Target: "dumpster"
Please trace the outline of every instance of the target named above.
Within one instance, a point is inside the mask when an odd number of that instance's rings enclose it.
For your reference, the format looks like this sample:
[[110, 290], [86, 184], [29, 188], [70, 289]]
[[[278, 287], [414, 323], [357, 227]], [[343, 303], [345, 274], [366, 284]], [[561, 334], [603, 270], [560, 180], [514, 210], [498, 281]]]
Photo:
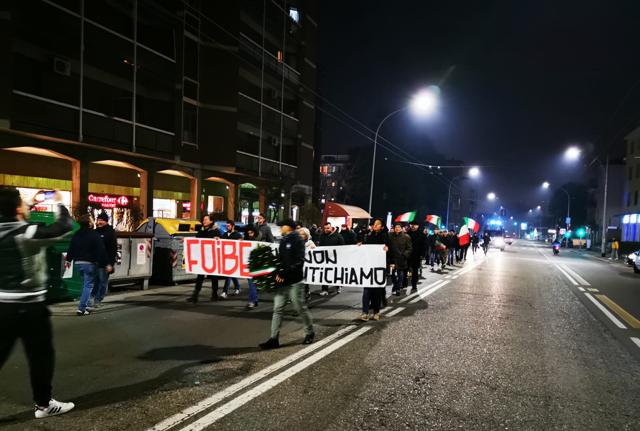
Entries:
[[147, 289], [152, 274], [153, 260], [153, 234], [134, 232], [116, 232], [117, 238], [117, 256], [113, 274], [109, 278], [110, 284], [115, 286], [120, 285], [131, 285], [140, 284], [143, 289]]
[[190, 281], [195, 280], [196, 275], [187, 273], [185, 270], [183, 251], [183, 239], [186, 237], [194, 237], [201, 227], [201, 223], [196, 220], [191, 220], [160, 218], [151, 217], [142, 222], [136, 232], [153, 235], [153, 269], [151, 277], [151, 282], [164, 285], [173, 285], [179, 282]]
[[[71, 271], [72, 276], [69, 278], [63, 278], [65, 271], [65, 263], [66, 255], [73, 233], [79, 229], [79, 226], [74, 220], [73, 225], [73, 230], [61, 239], [54, 242], [45, 249], [48, 270], [47, 293], [47, 302], [59, 302], [72, 300], [80, 297], [83, 286], [82, 280], [77, 272]], [[46, 225], [51, 224], [55, 221], [55, 214], [52, 212], [37, 212], [35, 211], [30, 214], [29, 222], [42, 223]]]

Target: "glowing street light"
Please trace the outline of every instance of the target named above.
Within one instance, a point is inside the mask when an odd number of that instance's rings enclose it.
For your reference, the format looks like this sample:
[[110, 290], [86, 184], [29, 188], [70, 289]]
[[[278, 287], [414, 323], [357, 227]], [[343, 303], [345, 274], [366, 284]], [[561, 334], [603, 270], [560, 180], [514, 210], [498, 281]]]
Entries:
[[541, 206], [539, 204], [536, 208], [536, 210], [540, 211], [541, 210]]
[[487, 199], [491, 201], [495, 200], [497, 196], [496, 195], [494, 192], [491, 192], [487, 194]]
[[542, 188], [544, 189], [548, 189], [550, 187], [550, 183], [548, 181], [544, 181], [542, 184]]
[[[449, 217], [450, 211], [451, 193], [452, 187], [455, 181], [461, 179], [465, 179], [465, 177], [460, 175], [461, 176], [456, 176], [449, 181], [448, 195], [447, 202], [447, 209], [445, 222], [448, 230], [449, 226]], [[471, 167], [467, 173], [468, 177], [472, 179], [479, 177], [480, 173], [480, 169], [477, 167]]]
[[375, 173], [375, 168], [377, 145], [378, 138], [380, 129], [387, 119], [402, 111], [409, 110], [415, 115], [422, 117], [426, 117], [432, 115], [435, 111], [437, 107], [440, 91], [439, 87], [432, 85], [420, 91], [414, 95], [409, 104], [390, 113], [381, 120], [375, 132], [371, 174], [370, 194], [369, 199], [369, 215], [372, 211], [372, 204]]
[[468, 173], [469, 177], [473, 178], [477, 178], [480, 174], [480, 171], [478, 167], [473, 167], [469, 169]]
[[581, 154], [581, 149], [576, 146], [571, 146], [565, 150], [564, 157], [565, 159], [570, 161], [574, 161], [578, 160]]

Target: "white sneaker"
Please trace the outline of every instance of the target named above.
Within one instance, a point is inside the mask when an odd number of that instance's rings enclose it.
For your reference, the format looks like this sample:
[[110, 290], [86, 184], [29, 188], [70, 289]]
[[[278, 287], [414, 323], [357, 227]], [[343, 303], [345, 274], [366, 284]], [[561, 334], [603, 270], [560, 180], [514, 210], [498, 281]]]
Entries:
[[234, 292], [235, 297], [236, 296], [240, 294], [240, 289], [236, 289]]
[[35, 409], [35, 418], [39, 419], [62, 414], [66, 413], [71, 410], [75, 407], [74, 403], [68, 402], [62, 402], [51, 399], [48, 406], [44, 407], [36, 406]]
[[226, 292], [222, 292], [220, 296], [221, 298], [225, 299], [227, 298], [227, 294]]
[[326, 291], [321, 291], [320, 294], [320, 296], [328, 296], [328, 292]]
[[337, 287], [336, 292], [336, 294], [340, 294], [342, 290], [341, 291], [341, 287]]

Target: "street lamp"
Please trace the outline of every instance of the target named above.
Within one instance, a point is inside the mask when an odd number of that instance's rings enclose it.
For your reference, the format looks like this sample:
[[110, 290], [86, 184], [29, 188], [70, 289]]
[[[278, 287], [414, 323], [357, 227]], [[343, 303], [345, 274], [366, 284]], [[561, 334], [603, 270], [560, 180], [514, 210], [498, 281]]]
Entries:
[[[451, 196], [451, 190], [453, 185], [456, 180], [465, 178], [467, 177], [461, 176], [456, 176], [450, 180], [448, 190], [447, 208], [446, 217], [446, 222], [447, 230], [449, 227], [450, 204]], [[468, 170], [467, 175], [470, 178], [476, 178], [480, 175], [480, 171], [478, 167], [472, 167]]]
[[432, 115], [436, 108], [438, 103], [439, 88], [436, 86], [429, 86], [429, 87], [416, 93], [409, 104], [390, 113], [381, 120], [375, 132], [372, 165], [371, 181], [370, 188], [369, 205], [368, 209], [370, 215], [372, 210], [372, 203], [374, 183], [375, 173], [375, 167], [377, 147], [377, 142], [380, 130], [385, 121], [396, 114], [403, 111], [410, 109], [414, 114], [422, 117]]
[[581, 150], [579, 147], [575, 146], [570, 146], [570, 147], [566, 149], [564, 154], [564, 158], [569, 161], [575, 161], [579, 159], [581, 154]]
[[[560, 190], [566, 194], [567, 198], [567, 210], [566, 227], [568, 231], [570, 227], [570, 208], [571, 198], [570, 194], [565, 188], [561, 187], [559, 187], [559, 191]], [[546, 181], [542, 183], [542, 188], [544, 189], [548, 189], [550, 185], [549, 182]], [[576, 147], [570, 147], [565, 153], [565, 157], [571, 148], [575, 148]]]
[[495, 200], [497, 197], [495, 193], [493, 192], [491, 192], [487, 194], [487, 199], [491, 201]]
[[542, 184], [542, 188], [544, 189], [548, 189], [550, 185], [550, 183], [546, 181], [545, 180]]
[[536, 210], [540, 211], [541, 210], [541, 206], [539, 204], [536, 208]]

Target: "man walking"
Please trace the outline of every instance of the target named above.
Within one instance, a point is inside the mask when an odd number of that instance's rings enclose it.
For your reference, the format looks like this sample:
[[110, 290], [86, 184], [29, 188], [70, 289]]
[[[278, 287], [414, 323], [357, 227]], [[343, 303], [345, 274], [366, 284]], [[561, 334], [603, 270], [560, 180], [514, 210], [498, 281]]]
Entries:
[[[213, 217], [207, 214], [203, 215], [201, 222], [203, 227], [196, 233], [196, 238], [220, 238], [221, 236], [219, 228], [213, 221]], [[202, 274], [198, 274], [197, 276], [194, 290], [192, 294], [187, 300], [188, 302], [197, 303], [199, 294], [206, 276]], [[211, 279], [212, 291], [211, 301], [217, 301], [218, 299], [219, 276], [207, 276]]]
[[89, 300], [94, 289], [98, 270], [103, 270], [110, 273], [113, 269], [108, 262], [107, 256], [104, 244], [97, 232], [93, 228], [94, 226], [92, 217], [88, 214], [84, 214], [78, 220], [80, 228], [72, 237], [66, 258], [68, 262], [74, 262], [74, 269], [78, 271], [83, 281], [83, 288], [78, 308], [76, 312], [77, 316], [84, 316], [90, 314]]
[[276, 281], [278, 285], [275, 289], [273, 314], [271, 328], [271, 337], [265, 342], [260, 344], [261, 348], [266, 350], [279, 347], [279, 336], [284, 308], [288, 296], [295, 311], [303, 319], [305, 336], [303, 344], [311, 344], [314, 339], [314, 334], [312, 318], [304, 298], [303, 268], [305, 252], [305, 246], [302, 239], [295, 230], [295, 222], [291, 220], [285, 220], [280, 223], [282, 235], [282, 239], [279, 245], [279, 255], [280, 263], [277, 270]]
[[[235, 224], [233, 220], [228, 220], [226, 226], [226, 231], [221, 238], [225, 239], [240, 240], [244, 238], [241, 233], [235, 231]], [[222, 298], [227, 298], [228, 294], [228, 290], [231, 283], [233, 283], [234, 287], [234, 295], [240, 295], [240, 288], [239, 279], [231, 277], [226, 277], [223, 289]]]
[[[374, 320], [380, 320], [380, 310], [383, 303], [386, 303], [386, 288], [363, 288], [362, 303], [362, 313], [359, 317], [360, 320], [365, 321], [369, 320], [369, 311], [371, 310], [372, 314], [371, 318]], [[387, 260], [388, 262], [389, 237], [381, 220], [380, 219], [376, 219], [371, 227], [371, 231], [365, 236], [364, 240], [365, 244], [378, 244], [383, 246], [384, 250], [387, 254]]]
[[274, 239], [271, 229], [266, 222], [265, 214], [261, 213], [256, 217], [257, 224], [256, 225], [258, 232], [258, 241], [273, 243]]
[[55, 195], [56, 205], [54, 209], [57, 217], [55, 223], [45, 226], [28, 223], [29, 211], [16, 189], [0, 188], [0, 329], [0, 368], [4, 365], [16, 341], [22, 339], [30, 371], [32, 392], [35, 403], [35, 418], [41, 418], [66, 413], [75, 407], [73, 403], [60, 402], [52, 398], [52, 384], [55, 354], [52, 338], [52, 328], [49, 310], [45, 303], [47, 287], [46, 254], [44, 247], [68, 232], [72, 230], [72, 220], [66, 208], [60, 204], [62, 197], [58, 191]]
[[355, 245], [357, 242], [357, 237], [355, 233], [352, 229], [349, 229], [348, 225], [344, 224], [341, 227], [340, 235], [341, 235], [343, 239], [344, 245]]
[[611, 260], [618, 260], [619, 258], [619, 243], [617, 239], [618, 238], [613, 238], [611, 245], [612, 250], [611, 255]]
[[92, 295], [93, 296], [92, 307], [96, 308], [100, 307], [103, 299], [107, 292], [109, 275], [114, 271], [117, 257], [117, 240], [115, 230], [109, 224], [109, 217], [104, 211], [98, 215], [96, 222], [96, 232], [100, 237], [104, 244], [108, 263], [112, 269], [109, 273], [106, 268], [101, 267], [97, 268], [97, 274], [96, 283]]
[[402, 288], [408, 265], [408, 260], [412, 252], [411, 238], [404, 232], [400, 223], [396, 223], [393, 228], [393, 232], [389, 235], [389, 248], [393, 285], [392, 293], [399, 297]]
[[[339, 233], [335, 232], [331, 224], [327, 222], [323, 227], [323, 232], [319, 239], [318, 244], [320, 246], [340, 246], [345, 244], [343, 237]], [[329, 289], [327, 285], [322, 285], [320, 296], [327, 296], [329, 293]], [[336, 294], [341, 293], [341, 287], [336, 287]]]
[[[418, 222], [412, 222], [410, 225], [410, 230], [408, 234], [411, 239], [412, 250], [409, 259], [409, 267], [411, 271], [411, 288], [416, 290], [420, 275], [420, 271], [422, 264], [422, 260], [425, 254], [426, 246], [426, 237], [424, 233], [420, 231]], [[408, 290], [407, 294], [411, 292]]]

